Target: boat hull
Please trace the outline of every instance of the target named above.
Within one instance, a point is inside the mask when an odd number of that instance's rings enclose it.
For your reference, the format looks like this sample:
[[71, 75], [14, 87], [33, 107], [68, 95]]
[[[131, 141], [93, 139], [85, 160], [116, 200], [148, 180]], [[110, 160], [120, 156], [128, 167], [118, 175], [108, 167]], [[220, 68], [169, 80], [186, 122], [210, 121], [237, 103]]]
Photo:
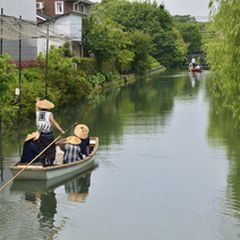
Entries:
[[[46, 167], [41, 166], [43, 165], [30, 165], [22, 172], [15, 178], [17, 179], [21, 179], [42, 180], [46, 180], [55, 179], [57, 178], [59, 180], [72, 177], [78, 174], [86, 171], [90, 169], [95, 166], [96, 166], [96, 164], [94, 160], [94, 156], [98, 147], [98, 138], [94, 138], [95, 142], [92, 153], [87, 157], [80, 161], [76, 161], [71, 163], [63, 164], [57, 164], [52, 166]], [[21, 165], [17, 163], [9, 168], [14, 176], [25, 167], [25, 165]]]
[[200, 69], [195, 69], [197, 68], [193, 69], [192, 68], [188, 70], [190, 71], [188, 72], [202, 72], [202, 71], [201, 67]]

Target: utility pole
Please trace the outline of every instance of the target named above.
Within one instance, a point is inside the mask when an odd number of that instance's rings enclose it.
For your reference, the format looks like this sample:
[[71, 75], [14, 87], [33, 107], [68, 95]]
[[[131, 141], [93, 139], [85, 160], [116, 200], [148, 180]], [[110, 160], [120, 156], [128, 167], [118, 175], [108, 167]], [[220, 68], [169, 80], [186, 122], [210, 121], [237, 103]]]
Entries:
[[45, 98], [47, 98], [48, 94], [48, 63], [49, 55], [48, 57], [49, 53], [49, 19], [48, 17], [47, 24], [47, 32], [46, 47], [46, 52], [45, 67]]
[[19, 16], [19, 50], [19, 55], [18, 68], [19, 66], [18, 73], [19, 73], [18, 80], [18, 89], [17, 93], [18, 97], [18, 132], [19, 150], [19, 157], [21, 157], [21, 132], [20, 134], [21, 128], [21, 107], [22, 109], [21, 102], [21, 90], [22, 72], [22, 37], [21, 33], [22, 27], [22, 16]]

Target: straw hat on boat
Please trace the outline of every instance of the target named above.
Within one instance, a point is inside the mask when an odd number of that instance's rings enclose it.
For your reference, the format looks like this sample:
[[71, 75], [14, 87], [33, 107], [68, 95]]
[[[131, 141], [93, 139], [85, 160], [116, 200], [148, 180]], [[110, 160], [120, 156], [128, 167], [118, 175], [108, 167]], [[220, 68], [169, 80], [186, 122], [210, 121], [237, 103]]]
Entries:
[[45, 99], [44, 100], [40, 100], [36, 102], [36, 106], [43, 109], [51, 109], [55, 107], [55, 105], [51, 102]]
[[85, 139], [88, 137], [89, 129], [86, 125], [82, 124], [79, 124], [75, 127], [74, 132], [74, 133], [78, 138]]
[[38, 131], [34, 131], [36, 132], [33, 132], [27, 135], [27, 136], [25, 140], [25, 142], [26, 142], [32, 139], [37, 140], [38, 139], [40, 135]]
[[78, 137], [74, 136], [70, 136], [66, 138], [67, 142], [67, 143], [75, 145], [79, 145], [81, 142], [81, 141]]

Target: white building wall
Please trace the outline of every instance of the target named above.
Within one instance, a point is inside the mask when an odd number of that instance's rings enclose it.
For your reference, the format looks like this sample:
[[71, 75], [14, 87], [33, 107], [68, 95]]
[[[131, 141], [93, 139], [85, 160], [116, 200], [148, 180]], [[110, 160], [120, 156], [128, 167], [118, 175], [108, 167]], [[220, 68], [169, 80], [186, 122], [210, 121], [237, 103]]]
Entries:
[[[50, 23], [49, 27], [51, 34], [55, 34], [57, 36], [61, 35], [63, 37], [62, 40], [53, 39], [49, 41], [49, 47], [52, 46], [58, 47], [62, 46], [66, 41], [74, 42], [73, 41], [81, 42], [82, 40], [82, 17], [78, 15], [68, 15], [57, 18], [54, 22], [50, 22]], [[46, 40], [44, 39], [39, 39], [38, 42], [38, 53], [42, 52], [45, 53], [46, 51]], [[47, 32], [47, 27], [46, 23], [45, 24], [41, 24], [39, 25], [43, 30], [44, 28], [44, 32]], [[66, 37], [65, 39], [63, 38]]]

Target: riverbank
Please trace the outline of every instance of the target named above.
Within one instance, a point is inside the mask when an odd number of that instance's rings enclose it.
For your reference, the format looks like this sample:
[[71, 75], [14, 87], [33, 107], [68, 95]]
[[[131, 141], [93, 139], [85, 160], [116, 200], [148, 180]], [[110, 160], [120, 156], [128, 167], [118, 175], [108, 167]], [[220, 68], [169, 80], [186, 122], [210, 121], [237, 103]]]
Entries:
[[[127, 85], [134, 83], [137, 79], [137, 75], [133, 73], [128, 73], [130, 74], [121, 75], [120, 79], [115, 81], [104, 83], [103, 84], [96, 87], [96, 90], [99, 91], [106, 90], [110, 90], [112, 88], [119, 87]], [[144, 75], [149, 76], [156, 73], [165, 71], [167, 69], [163, 66], [160, 66], [153, 68]]]

